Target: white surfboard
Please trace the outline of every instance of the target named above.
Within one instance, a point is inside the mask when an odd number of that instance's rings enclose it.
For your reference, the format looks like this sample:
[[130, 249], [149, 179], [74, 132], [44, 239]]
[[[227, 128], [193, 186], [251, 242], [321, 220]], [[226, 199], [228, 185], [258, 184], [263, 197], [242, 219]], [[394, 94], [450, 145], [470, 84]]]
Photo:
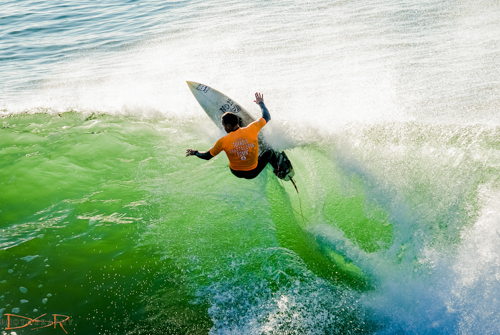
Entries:
[[240, 105], [230, 98], [222, 93], [208, 86], [198, 83], [190, 81], [187, 81], [188, 86], [201, 106], [207, 114], [218, 127], [223, 130], [221, 122], [221, 116], [227, 112], [232, 112], [241, 118], [242, 122], [241, 126], [245, 127], [256, 119]]

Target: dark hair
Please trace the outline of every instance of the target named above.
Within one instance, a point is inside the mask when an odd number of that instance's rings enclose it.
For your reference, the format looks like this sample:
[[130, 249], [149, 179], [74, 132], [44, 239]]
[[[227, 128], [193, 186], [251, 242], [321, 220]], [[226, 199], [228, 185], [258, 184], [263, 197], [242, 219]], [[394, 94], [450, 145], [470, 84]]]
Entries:
[[234, 114], [231, 112], [227, 112], [223, 114], [221, 118], [222, 122], [222, 123], [227, 124], [234, 126], [238, 125], [240, 122], [239, 118]]

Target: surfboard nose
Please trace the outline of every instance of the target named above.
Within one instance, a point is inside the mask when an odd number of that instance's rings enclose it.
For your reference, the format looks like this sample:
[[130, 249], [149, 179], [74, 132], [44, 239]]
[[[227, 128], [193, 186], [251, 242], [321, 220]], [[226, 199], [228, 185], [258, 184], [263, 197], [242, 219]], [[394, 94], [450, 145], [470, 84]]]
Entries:
[[191, 89], [196, 89], [200, 84], [196, 82], [190, 81], [186, 81], [186, 82]]

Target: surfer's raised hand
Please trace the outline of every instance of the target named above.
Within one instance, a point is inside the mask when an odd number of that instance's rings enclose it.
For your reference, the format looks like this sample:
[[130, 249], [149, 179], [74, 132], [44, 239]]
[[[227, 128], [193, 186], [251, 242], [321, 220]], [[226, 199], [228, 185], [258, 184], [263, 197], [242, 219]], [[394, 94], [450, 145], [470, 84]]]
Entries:
[[197, 150], [191, 149], [187, 149], [186, 152], [186, 157], [193, 155], [196, 155]]
[[[264, 103], [264, 101], [263, 94], [256, 92], [255, 95], [256, 100], [253, 101], [260, 106], [262, 110], [263, 115], [261, 116], [265, 119], [266, 123], [270, 121], [271, 118], [269, 112], [266, 107]], [[262, 105], [259, 104], [262, 103]]]
[[259, 104], [260, 102], [264, 102], [263, 95], [263, 94], [257, 92], [256, 94], [255, 92], [255, 96], [256, 100], [253, 101], [257, 104]]

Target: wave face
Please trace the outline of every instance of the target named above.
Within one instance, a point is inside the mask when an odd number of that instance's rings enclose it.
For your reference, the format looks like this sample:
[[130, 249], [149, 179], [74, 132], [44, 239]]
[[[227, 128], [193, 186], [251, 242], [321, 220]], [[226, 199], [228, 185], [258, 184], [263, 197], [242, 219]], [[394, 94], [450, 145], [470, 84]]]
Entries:
[[[69, 333], [156, 334], [495, 334], [500, 326], [500, 136], [498, 68], [500, 52], [498, 19], [500, 8], [496, 1], [345, 2], [341, 1], [295, 1], [285, 6], [280, 2], [195, 1], [145, 4], [134, 1], [108, 0], [95, 5], [78, 2], [10, 1], [0, 3], [0, 70], [3, 79], [0, 88], [0, 306], [4, 331], [8, 314], [33, 318], [58, 314], [72, 317], [63, 326]], [[273, 120], [263, 129], [269, 143], [286, 151], [295, 168], [298, 195], [291, 184], [278, 181], [269, 168], [254, 180], [240, 180], [231, 175], [225, 156], [208, 161], [184, 157], [185, 148], [208, 149], [222, 135], [196, 103], [184, 81], [198, 81], [223, 91], [258, 116], [252, 92], [263, 91]], [[30, 332], [34, 325], [15, 332]]]

